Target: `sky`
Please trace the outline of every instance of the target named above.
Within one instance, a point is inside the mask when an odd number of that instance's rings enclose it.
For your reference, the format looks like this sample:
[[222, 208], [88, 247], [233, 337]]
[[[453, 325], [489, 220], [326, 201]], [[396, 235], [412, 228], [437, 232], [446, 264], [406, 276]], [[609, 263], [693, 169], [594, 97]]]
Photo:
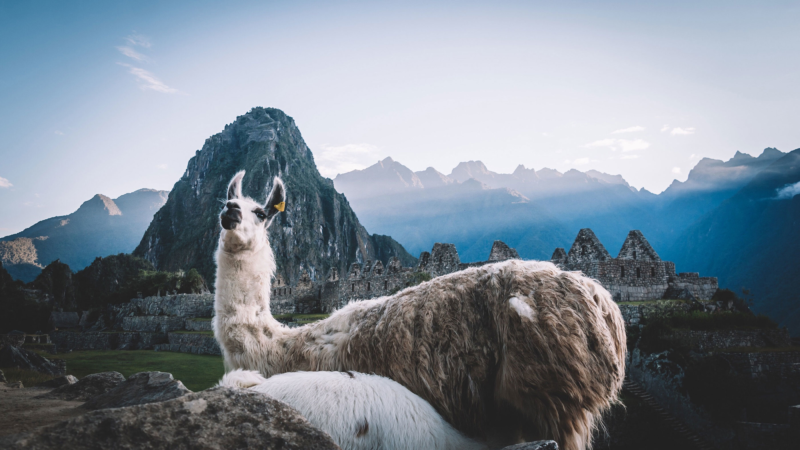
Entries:
[[446, 174], [461, 161], [482, 160], [491, 171], [509, 173], [520, 163], [529, 168], [592, 169], [623, 176], [631, 185], [659, 193], [675, 179], [683, 180], [701, 157], [729, 160], [737, 150], [757, 156], [767, 146], [789, 151], [800, 147], [800, 1], [541, 2], [266, 2], [206, 1], [24, 2], [0, 0], [0, 236], [10, 235], [46, 218], [70, 213], [98, 192], [113, 198], [141, 188], [171, 189], [204, 141], [255, 106], [279, 108], [295, 119], [324, 176], [363, 168], [389, 156], [416, 171], [431, 166]]

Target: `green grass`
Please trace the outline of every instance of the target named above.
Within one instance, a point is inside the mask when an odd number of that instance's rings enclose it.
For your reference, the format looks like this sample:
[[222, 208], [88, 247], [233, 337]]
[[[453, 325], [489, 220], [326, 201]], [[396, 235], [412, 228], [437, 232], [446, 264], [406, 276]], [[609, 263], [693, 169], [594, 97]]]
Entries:
[[[159, 371], [171, 373], [175, 379], [182, 381], [185, 386], [191, 390], [198, 391], [206, 389], [214, 385], [224, 374], [222, 356], [205, 355], [171, 352], [158, 352], [151, 350], [111, 350], [109, 351], [76, 351], [57, 355], [56, 358], [67, 360], [67, 373], [80, 378], [90, 374], [109, 371], [117, 371], [127, 377], [135, 373], [147, 371]], [[8, 372], [3, 369], [8, 379]], [[43, 355], [49, 357], [53, 355]]]
[[43, 382], [56, 378], [52, 376], [31, 370], [16, 368], [2, 368], [5, 377], [8, 382], [22, 381], [24, 387], [31, 387]]

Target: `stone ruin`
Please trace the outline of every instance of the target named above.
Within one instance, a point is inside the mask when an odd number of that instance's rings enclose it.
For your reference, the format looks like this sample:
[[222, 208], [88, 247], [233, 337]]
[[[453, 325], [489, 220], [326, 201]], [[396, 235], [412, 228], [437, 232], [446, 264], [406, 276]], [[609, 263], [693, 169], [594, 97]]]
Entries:
[[612, 295], [616, 302], [624, 302], [663, 299], [710, 300], [718, 288], [717, 277], [699, 277], [699, 273], [675, 273], [675, 263], [662, 260], [639, 230], [630, 231], [617, 257], [613, 259], [591, 229], [581, 229], [568, 253], [562, 248], [557, 248], [550, 260], [564, 270], [579, 271], [599, 281]]
[[172, 295], [136, 298], [127, 303], [111, 306], [95, 321], [82, 326], [86, 331], [80, 332], [76, 329], [50, 331], [50, 339], [58, 352], [74, 350], [126, 350], [149, 349], [190, 353], [220, 355], [221, 351], [213, 335], [211, 326], [214, 298], [214, 294], [170, 294]]
[[[352, 264], [348, 273], [341, 277], [335, 267], [324, 280], [313, 280], [306, 270], [296, 285], [289, 285], [279, 276], [273, 284], [271, 307], [274, 315], [319, 313], [328, 313], [352, 301], [389, 295], [408, 286], [415, 274], [424, 273], [437, 277], [468, 268], [510, 259], [520, 259], [518, 252], [501, 241], [494, 241], [488, 260], [474, 263], [461, 263], [455, 244], [436, 243], [430, 252], [421, 252], [417, 267], [404, 269], [397, 258], [392, 258], [385, 267], [381, 261]], [[701, 277], [696, 273], [676, 273], [674, 263], [662, 260], [639, 230], [631, 230], [616, 259], [612, 257], [590, 228], [581, 229], [568, 254], [563, 248], [556, 248], [551, 261], [565, 270], [579, 271], [599, 281], [612, 295], [616, 302], [625, 302], [664, 299], [709, 300], [719, 288], [715, 277]]]
[[273, 315], [317, 313], [321, 312], [328, 313], [347, 304], [351, 301], [373, 298], [392, 294], [410, 285], [413, 279], [424, 272], [433, 277], [444, 275], [468, 268], [519, 257], [518, 253], [501, 241], [495, 241], [487, 261], [468, 263], [462, 263], [454, 244], [436, 243], [430, 252], [422, 252], [417, 266], [413, 268], [404, 268], [396, 257], [391, 258], [385, 267], [381, 261], [368, 260], [365, 264], [353, 263], [345, 276], [341, 278], [335, 266], [325, 279], [313, 281], [307, 271], [303, 271], [299, 280], [295, 285], [287, 285], [279, 275], [275, 280], [272, 287], [271, 308]]

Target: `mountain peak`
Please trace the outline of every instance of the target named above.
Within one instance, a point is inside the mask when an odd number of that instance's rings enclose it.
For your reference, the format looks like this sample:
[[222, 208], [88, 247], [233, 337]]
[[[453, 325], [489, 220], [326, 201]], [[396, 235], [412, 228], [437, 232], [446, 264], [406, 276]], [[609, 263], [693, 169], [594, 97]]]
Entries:
[[756, 158], [760, 160], [765, 159], [776, 159], [781, 157], [785, 155], [785, 153], [780, 151], [776, 148], [768, 147], [763, 150], [762, 154]]
[[471, 160], [466, 162], [460, 162], [450, 173], [449, 177], [459, 182], [464, 182], [470, 178], [474, 178], [482, 182], [493, 179], [497, 174], [489, 170], [480, 159], [476, 161]]
[[122, 215], [122, 213], [114, 201], [110, 198], [101, 194], [97, 194], [89, 200], [83, 203], [75, 213], [76, 214], [96, 214], [100, 213], [111, 216]]
[[737, 150], [734, 156], [731, 160], [732, 161], [739, 161], [743, 162], [748, 161], [755, 159], [754, 157], [746, 153], [743, 153]]
[[563, 176], [563, 174], [557, 170], [548, 168], [543, 168], [536, 172], [536, 173], [540, 178], [545, 179], [559, 178]]

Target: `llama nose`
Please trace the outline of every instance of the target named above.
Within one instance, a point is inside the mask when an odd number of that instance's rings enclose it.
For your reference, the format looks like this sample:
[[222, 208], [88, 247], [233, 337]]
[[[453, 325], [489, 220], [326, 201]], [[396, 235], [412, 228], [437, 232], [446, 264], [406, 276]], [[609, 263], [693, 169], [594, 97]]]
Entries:
[[229, 209], [235, 209], [239, 210], [240, 208], [240, 207], [237, 203], [231, 202], [227, 202], [226, 207]]

